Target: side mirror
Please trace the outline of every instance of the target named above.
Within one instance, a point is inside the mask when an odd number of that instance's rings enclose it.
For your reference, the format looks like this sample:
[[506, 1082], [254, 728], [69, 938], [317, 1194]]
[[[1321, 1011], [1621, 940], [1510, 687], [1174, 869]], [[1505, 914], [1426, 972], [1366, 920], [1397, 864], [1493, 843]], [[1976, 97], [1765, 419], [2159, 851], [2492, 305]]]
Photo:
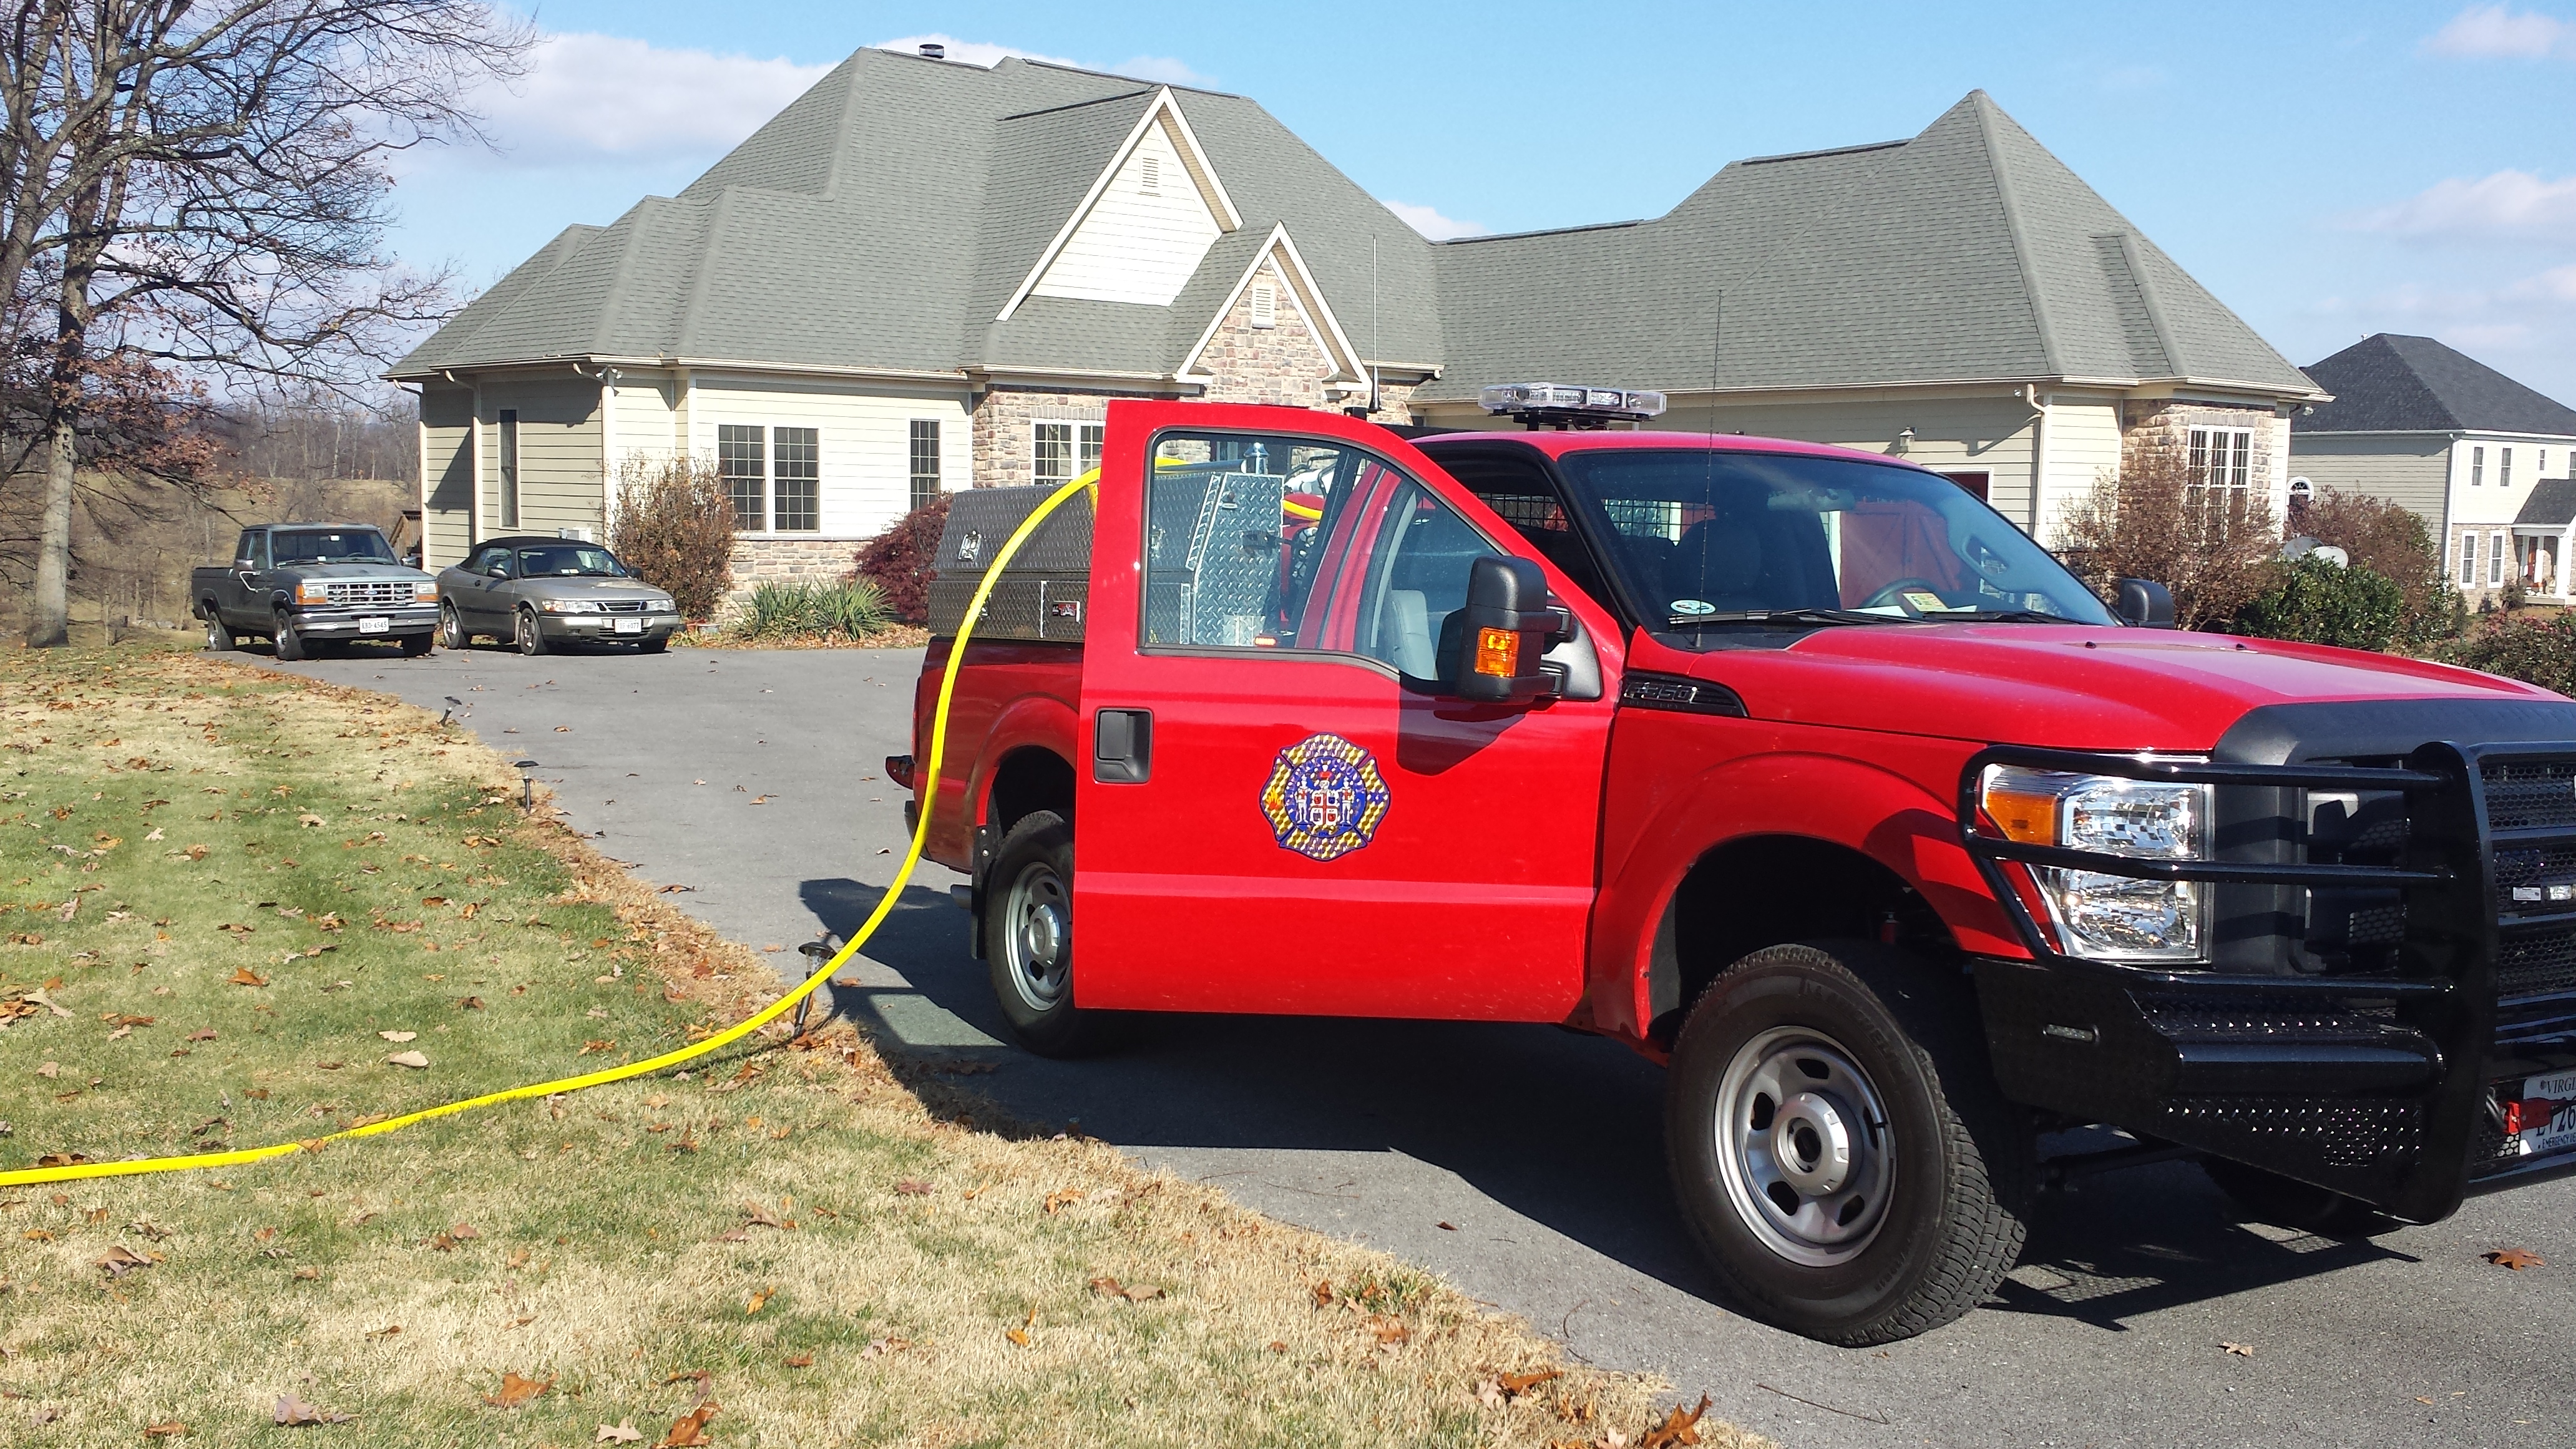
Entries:
[[1464, 700], [1494, 703], [1528, 702], [1556, 692], [1556, 684], [1542, 664], [1552, 636], [1562, 631], [1564, 620], [1547, 602], [1545, 575], [1536, 563], [1518, 558], [1479, 557], [1471, 562], [1465, 605], [1443, 622], [1439, 663], [1446, 693]]
[[2168, 589], [2160, 583], [2141, 579], [2124, 577], [2116, 580], [2115, 614], [2125, 624], [2135, 627], [2170, 629], [2175, 627], [2174, 605]]

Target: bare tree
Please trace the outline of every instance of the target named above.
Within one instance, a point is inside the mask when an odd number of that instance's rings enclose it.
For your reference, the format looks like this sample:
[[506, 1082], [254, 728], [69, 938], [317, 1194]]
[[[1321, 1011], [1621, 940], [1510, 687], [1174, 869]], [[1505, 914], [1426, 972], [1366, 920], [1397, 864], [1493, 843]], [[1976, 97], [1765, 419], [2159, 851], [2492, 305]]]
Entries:
[[2177, 456], [2157, 454], [2113, 478], [2106, 470], [2089, 494], [2072, 502], [2062, 515], [2057, 553], [2089, 586], [2106, 597], [2113, 578], [2134, 577], [2164, 582], [2173, 596], [2177, 625], [2191, 630], [2231, 619], [2269, 584], [2281, 537], [2266, 498], [2245, 489], [2205, 488], [2190, 476], [2186, 461]]
[[475, 0], [18, 0], [0, 32], [0, 297], [17, 303], [15, 337], [47, 333], [42, 351], [21, 345], [42, 425], [27, 440], [47, 473], [29, 644], [61, 644], [67, 627], [71, 521], [87, 381], [104, 358], [235, 378], [352, 382], [411, 329], [446, 312], [447, 278], [404, 272], [381, 254], [394, 153], [435, 140], [481, 138], [465, 97], [485, 78], [515, 76], [532, 28]]

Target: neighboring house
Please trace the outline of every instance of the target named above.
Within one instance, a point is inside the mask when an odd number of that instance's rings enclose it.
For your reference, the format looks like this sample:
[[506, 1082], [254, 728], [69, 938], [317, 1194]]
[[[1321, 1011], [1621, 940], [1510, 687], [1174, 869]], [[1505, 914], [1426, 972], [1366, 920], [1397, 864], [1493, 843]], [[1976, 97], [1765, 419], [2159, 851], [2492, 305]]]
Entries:
[[2284, 496], [2287, 414], [2325, 396], [1978, 91], [1908, 141], [1732, 164], [1666, 216], [1645, 222], [1435, 244], [1421, 238], [1251, 101], [1010, 58], [990, 68], [863, 49], [675, 198], [648, 198], [608, 227], [572, 226], [424, 343], [389, 375], [421, 387], [424, 514], [433, 568], [501, 530], [600, 530], [619, 469], [682, 452], [718, 460], [744, 519], [736, 575], [845, 569], [852, 548], [935, 490], [1068, 478], [1093, 463], [1111, 397], [1178, 397], [1370, 411], [1381, 421], [1480, 425], [1476, 390], [1496, 381], [1554, 380], [1661, 389], [1673, 399], [1664, 426], [1767, 433], [1887, 450], [1944, 470], [2044, 536], [2067, 504], [2147, 449], [2184, 456], [2206, 486]]
[[2576, 412], [2431, 338], [2378, 333], [2304, 370], [2332, 399], [2293, 419], [2290, 449], [2294, 471], [2312, 486], [2390, 499], [2420, 514], [2441, 542], [2451, 578], [2464, 592], [2483, 593], [2518, 575], [2538, 595], [2563, 601], [2571, 594], [2570, 564], [2576, 539], [2576, 485], [2568, 481], [2576, 447]]

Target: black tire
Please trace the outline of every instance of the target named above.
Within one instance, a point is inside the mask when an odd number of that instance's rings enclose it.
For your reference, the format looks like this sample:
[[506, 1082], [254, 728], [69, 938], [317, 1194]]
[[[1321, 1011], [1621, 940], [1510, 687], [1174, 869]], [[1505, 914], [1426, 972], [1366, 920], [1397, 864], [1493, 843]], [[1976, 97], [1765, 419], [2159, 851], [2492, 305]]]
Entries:
[[2361, 1237], [2389, 1222], [2367, 1202], [2245, 1164], [2220, 1158], [2204, 1158], [2201, 1164], [2204, 1172], [2250, 1219], [2328, 1237]]
[[666, 652], [668, 647], [668, 638], [656, 638], [640, 641], [638, 646], [639, 652], [646, 654], [658, 654]]
[[1072, 830], [1056, 812], [1039, 810], [1021, 818], [1004, 837], [985, 878], [983, 931], [990, 976], [1002, 1012], [1019, 1044], [1040, 1056], [1067, 1057], [1087, 1054], [1105, 1043], [1104, 1015], [1074, 1005], [1071, 887], [1073, 875]]
[[424, 632], [416, 634], [401, 636], [400, 643], [403, 656], [410, 658], [417, 658], [425, 656], [431, 652], [435, 641], [431, 633]]
[[236, 649], [236, 640], [229, 626], [223, 622], [220, 615], [210, 601], [202, 606], [206, 632], [206, 649], [210, 652], [226, 652]]
[[534, 609], [523, 607], [516, 611], [513, 642], [520, 653], [529, 656], [544, 655], [550, 651]]
[[463, 651], [469, 648], [473, 637], [463, 626], [460, 613], [452, 602], [441, 602], [439, 631], [441, 645], [450, 650]]
[[282, 609], [275, 612], [272, 634], [275, 658], [282, 662], [300, 661], [308, 657], [303, 640], [295, 628], [292, 616]]
[[1995, 1088], [1973, 999], [1955, 972], [1888, 946], [1842, 940], [1772, 946], [1736, 962], [1700, 995], [1678, 1037], [1667, 1082], [1667, 1160], [1685, 1219], [1731, 1301], [1753, 1317], [1827, 1343], [1858, 1347], [1909, 1338], [1958, 1318], [1992, 1292], [2021, 1250], [2034, 1176], [2034, 1134], [2026, 1115]]

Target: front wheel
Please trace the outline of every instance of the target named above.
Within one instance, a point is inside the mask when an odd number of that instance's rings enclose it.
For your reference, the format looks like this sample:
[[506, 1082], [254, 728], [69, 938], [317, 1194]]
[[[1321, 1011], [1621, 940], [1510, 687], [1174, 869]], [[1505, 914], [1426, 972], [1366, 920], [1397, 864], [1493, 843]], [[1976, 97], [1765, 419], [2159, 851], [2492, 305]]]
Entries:
[[1730, 1298], [1753, 1316], [1819, 1340], [1851, 1347], [1899, 1340], [1945, 1324], [1976, 1305], [2012, 1266], [2025, 1238], [2035, 1141], [2027, 1120], [1994, 1086], [1973, 1001], [1953, 972], [1895, 949], [1856, 940], [1772, 946], [1742, 959], [1708, 986], [1683, 1026], [1670, 1065], [1666, 1119], [1668, 1162], [1684, 1216]]
[[453, 602], [442, 602], [440, 609], [439, 630], [443, 647], [460, 652], [469, 648], [471, 637], [464, 627], [458, 610]]
[[984, 881], [984, 938], [991, 977], [1003, 1015], [1020, 1044], [1040, 1056], [1077, 1056], [1099, 1046], [1102, 1034], [1101, 1014], [1074, 1005], [1071, 881], [1073, 874], [1072, 830], [1056, 812], [1042, 811], [1023, 816], [1006, 834]]
[[297, 631], [291, 614], [281, 609], [274, 616], [272, 635], [275, 658], [283, 662], [301, 661], [307, 657], [305, 645]]
[[542, 655], [548, 652], [548, 646], [543, 634], [535, 610], [523, 607], [517, 612], [514, 641], [519, 652], [528, 656]]
[[424, 656], [431, 652], [434, 640], [432, 634], [424, 632], [402, 636], [400, 642], [402, 652], [405, 657], [416, 658]]

